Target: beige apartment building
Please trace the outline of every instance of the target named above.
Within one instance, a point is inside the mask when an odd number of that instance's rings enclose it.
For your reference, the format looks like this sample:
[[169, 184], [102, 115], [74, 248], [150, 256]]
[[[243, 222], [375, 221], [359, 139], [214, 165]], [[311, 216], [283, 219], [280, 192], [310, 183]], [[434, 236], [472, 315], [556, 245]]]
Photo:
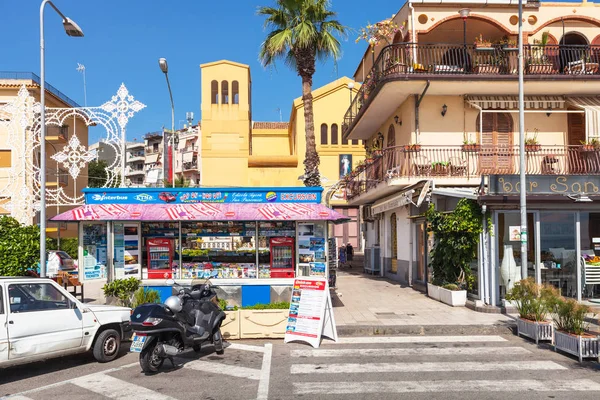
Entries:
[[[502, 307], [506, 286], [499, 269], [502, 261], [513, 256], [520, 270], [520, 241], [511, 232], [519, 226], [519, 184], [518, 52], [516, 46], [518, 34], [517, 2], [512, 0], [458, 2], [443, 0], [433, 3], [423, 0], [409, 0], [392, 18], [402, 29], [390, 43], [366, 50], [353, 78], [363, 84], [344, 117], [343, 138], [366, 140], [371, 149], [368, 165], [358, 169], [346, 183], [350, 205], [361, 206], [366, 223], [367, 263], [381, 275], [407, 283], [423, 291], [430, 277], [428, 254], [434, 240], [422, 215], [430, 199], [439, 210], [453, 210], [460, 197], [477, 200], [491, 215], [491, 226], [486, 226], [478, 256], [472, 266], [477, 281], [469, 295], [485, 304]], [[586, 2], [551, 3], [524, 1], [523, 32], [526, 156], [528, 220], [528, 275], [559, 288], [563, 295], [583, 301], [600, 297], [600, 281], [594, 277], [585, 258], [600, 254], [600, 151], [598, 126], [600, 109], [600, 6]]]
[[[39, 141], [33, 140], [33, 130], [38, 129], [39, 120], [32, 103], [40, 101], [40, 79], [35, 73], [21, 72], [5, 72], [0, 75], [0, 214], [13, 216], [23, 223], [32, 224], [39, 223], [39, 213], [34, 210], [35, 193], [39, 193], [39, 184], [34, 175], [39, 168]], [[70, 116], [66, 113], [64, 118], [47, 120], [46, 153], [46, 179], [49, 196], [58, 193], [58, 188], [62, 189], [55, 202], [60, 202], [59, 196], [78, 197], [82, 195], [81, 189], [87, 187], [87, 167], [83, 167], [75, 181], [63, 165], [50, 157], [63, 149], [75, 134], [81, 145], [87, 147], [88, 139], [88, 127], [81, 118]], [[46, 84], [46, 108], [70, 108], [79, 107], [75, 102], [51, 85]], [[49, 223], [47, 230], [50, 236], [75, 236], [78, 230], [73, 225]], [[48, 206], [47, 213], [48, 219], [71, 208], [64, 206]], [[30, 97], [20, 97], [19, 92], [24, 85]], [[15, 108], [11, 108], [11, 104], [29, 110], [24, 113]], [[25, 118], [19, 121], [11, 119], [15, 114]], [[27, 125], [25, 131], [20, 127], [23, 122]]]

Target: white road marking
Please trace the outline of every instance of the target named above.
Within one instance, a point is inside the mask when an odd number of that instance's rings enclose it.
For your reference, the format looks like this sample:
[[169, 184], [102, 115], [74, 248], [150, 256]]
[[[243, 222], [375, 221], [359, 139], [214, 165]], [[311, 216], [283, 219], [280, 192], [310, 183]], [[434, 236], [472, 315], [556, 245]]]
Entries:
[[15, 395], [13, 396], [9, 396], [0, 398], [1, 399], [20, 400], [34, 400], [30, 398], [25, 396], [19, 395]]
[[472, 371], [510, 371], [533, 370], [567, 370], [567, 368], [551, 361], [510, 361], [508, 362], [419, 362], [397, 363], [356, 363], [324, 364], [293, 364], [290, 369], [292, 374], [362, 373], [395, 372], [446, 372], [459, 371], [463, 372]]
[[[25, 391], [21, 392], [10, 397], [11, 399], [18, 398], [17, 396], [33, 393], [39, 392], [48, 389], [61, 386], [65, 384], [70, 383], [75, 379], [79, 379], [115, 372], [131, 367], [135, 366], [139, 366], [139, 362], [136, 362], [128, 364], [122, 366], [109, 369], [87, 375], [80, 377], [54, 383]], [[26, 397], [22, 397], [23, 400], [27, 399]]]
[[244, 344], [232, 343], [225, 348], [228, 349], [237, 350], [252, 351], [257, 352], [264, 353], [265, 350], [264, 347]]
[[386, 337], [375, 336], [369, 337], [351, 337], [339, 338], [337, 343], [342, 344], [363, 344], [408, 343], [463, 343], [486, 342], [506, 342], [507, 340], [499, 336], [488, 335], [470, 336], [464, 335], [466, 336], [408, 336]]
[[149, 399], [158, 400], [175, 400], [175, 398], [168, 396], [135, 384], [118, 379], [108, 375], [100, 374], [96, 375], [73, 379], [70, 383], [78, 386], [82, 388], [112, 399], [123, 400], [145, 400]]
[[219, 363], [198, 360], [189, 362], [183, 365], [184, 368], [189, 369], [206, 372], [250, 379], [253, 380], [259, 380], [261, 371], [257, 369]]
[[519, 355], [532, 353], [528, 350], [521, 347], [480, 347], [468, 348], [399, 348], [377, 349], [323, 349], [301, 350], [292, 350], [291, 357], [360, 357], [365, 356], [374, 357], [428, 355], [436, 356], [453, 355], [496, 355], [500, 356], [505, 355]]
[[270, 376], [272, 353], [272, 343], [266, 343], [264, 347], [264, 351], [263, 360], [262, 366], [260, 374], [260, 378], [257, 396], [257, 400], [267, 400], [268, 396], [270, 380]]
[[438, 381], [391, 381], [349, 382], [317, 382], [293, 383], [294, 389], [294, 394], [326, 394], [331, 395], [344, 394], [406, 393], [481, 392], [519, 392], [532, 391], [537, 392], [576, 391], [580, 392], [595, 391], [600, 391], [600, 384], [588, 379], [576, 380], [500, 380], [496, 381], [486, 380], [460, 380]]

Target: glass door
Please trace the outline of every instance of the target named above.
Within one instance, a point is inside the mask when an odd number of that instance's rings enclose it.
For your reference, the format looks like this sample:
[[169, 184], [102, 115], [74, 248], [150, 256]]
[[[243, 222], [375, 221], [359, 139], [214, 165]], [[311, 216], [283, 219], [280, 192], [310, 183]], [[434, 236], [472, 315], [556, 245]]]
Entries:
[[551, 212], [540, 212], [540, 268], [541, 282], [552, 285], [559, 289], [562, 296], [577, 298], [577, 284], [578, 266], [576, 242], [576, 213], [572, 212], [553, 211]]
[[419, 282], [426, 283], [426, 274], [427, 252], [427, 246], [426, 239], [427, 241], [426, 222], [424, 221], [417, 221], [414, 226], [415, 226], [415, 237], [416, 259], [416, 264], [413, 264], [413, 279]]
[[582, 300], [594, 303], [600, 303], [600, 213], [592, 212], [580, 212], [580, 259], [582, 288], [581, 287], [582, 296]]

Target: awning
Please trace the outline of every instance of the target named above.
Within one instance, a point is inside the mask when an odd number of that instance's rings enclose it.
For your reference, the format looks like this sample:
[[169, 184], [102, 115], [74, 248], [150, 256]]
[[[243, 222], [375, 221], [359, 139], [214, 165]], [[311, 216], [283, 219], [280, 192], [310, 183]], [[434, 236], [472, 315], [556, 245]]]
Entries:
[[150, 154], [152, 155], [147, 155], [146, 158], [145, 163], [148, 164], [156, 163], [158, 160], [159, 154]]
[[600, 113], [600, 98], [596, 97], [568, 97], [567, 100], [574, 107], [585, 110], [586, 134], [586, 139], [593, 137], [599, 137], [600, 119], [599, 117]]
[[[518, 96], [467, 96], [466, 100], [471, 106], [475, 105], [484, 109], [518, 109]], [[565, 100], [559, 96], [524, 96], [524, 104], [526, 109], [546, 109], [550, 108], [555, 109], [559, 109], [564, 108]]]
[[419, 207], [430, 190], [432, 184], [431, 181], [420, 181], [415, 184], [405, 187], [403, 191], [394, 195], [385, 198], [376, 202], [371, 206], [372, 214], [374, 215], [410, 204], [413, 204], [413, 195], [415, 195], [417, 189], [421, 188], [419, 195], [419, 200], [417, 200], [417, 207]]
[[187, 152], [183, 154], [183, 161], [184, 163], [193, 162], [194, 153], [192, 152]]
[[85, 205], [55, 216], [52, 221], [191, 221], [291, 221], [295, 220], [306, 221], [331, 221], [338, 223], [349, 221], [349, 218], [320, 204], [292, 203], [248, 203], [244, 204], [234, 203], [197, 203], [193, 204], [117, 204]]
[[153, 184], [157, 183], [160, 172], [160, 170], [158, 169], [151, 169], [150, 171], [149, 169], [146, 179], [146, 183]]

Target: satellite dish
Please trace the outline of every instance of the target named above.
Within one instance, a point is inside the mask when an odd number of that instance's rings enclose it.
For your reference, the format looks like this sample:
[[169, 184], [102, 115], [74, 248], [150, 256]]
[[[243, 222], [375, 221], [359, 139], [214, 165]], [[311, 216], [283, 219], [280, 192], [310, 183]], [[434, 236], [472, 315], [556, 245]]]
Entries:
[[431, 181], [426, 181], [426, 182], [421, 190], [419, 197], [416, 204], [415, 205], [417, 208], [421, 206], [429, 190], [430, 185]]

